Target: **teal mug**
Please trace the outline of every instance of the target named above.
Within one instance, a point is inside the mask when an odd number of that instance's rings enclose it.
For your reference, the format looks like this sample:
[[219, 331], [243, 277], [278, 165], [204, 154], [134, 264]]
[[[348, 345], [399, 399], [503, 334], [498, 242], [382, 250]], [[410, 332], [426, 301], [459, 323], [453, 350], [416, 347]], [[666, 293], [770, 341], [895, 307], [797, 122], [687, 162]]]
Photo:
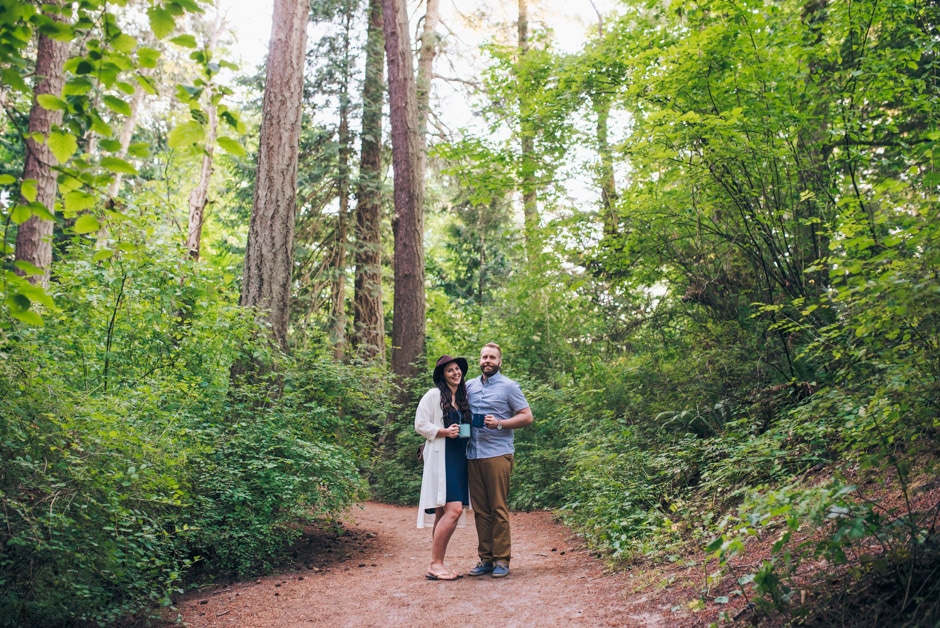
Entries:
[[470, 424], [466, 423], [461, 423], [459, 426], [459, 438], [470, 438]]

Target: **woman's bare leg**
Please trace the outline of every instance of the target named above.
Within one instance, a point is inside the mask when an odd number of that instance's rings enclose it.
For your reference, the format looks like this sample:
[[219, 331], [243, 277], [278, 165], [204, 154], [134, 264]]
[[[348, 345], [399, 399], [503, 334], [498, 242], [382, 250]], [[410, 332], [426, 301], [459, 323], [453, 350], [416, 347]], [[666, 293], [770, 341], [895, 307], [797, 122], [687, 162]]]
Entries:
[[432, 555], [429, 572], [437, 575], [453, 573], [444, 565], [444, 560], [448, 543], [456, 528], [459, 519], [463, 511], [463, 506], [460, 501], [446, 503], [444, 507], [436, 509], [436, 516], [433, 530]]

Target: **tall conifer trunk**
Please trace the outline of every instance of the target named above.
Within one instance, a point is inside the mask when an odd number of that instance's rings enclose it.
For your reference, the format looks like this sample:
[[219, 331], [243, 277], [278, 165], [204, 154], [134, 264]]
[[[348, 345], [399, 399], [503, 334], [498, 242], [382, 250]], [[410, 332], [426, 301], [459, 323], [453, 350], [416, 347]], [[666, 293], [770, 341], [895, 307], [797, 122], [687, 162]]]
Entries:
[[424, 169], [423, 140], [419, 138], [416, 91], [408, 22], [406, 0], [383, 0], [385, 44], [389, 73], [389, 87], [394, 173], [394, 205], [393, 230], [395, 241], [394, 275], [395, 281], [391, 369], [397, 376], [405, 377], [417, 375], [417, 362], [424, 357], [426, 324], [425, 315], [423, 225]]
[[302, 113], [302, 95], [307, 25], [309, 10], [308, 0], [275, 0], [262, 114], [257, 172], [244, 269], [240, 305], [256, 308], [269, 320], [273, 337], [282, 349], [286, 349], [290, 302], [299, 141]]
[[361, 143], [360, 174], [357, 193], [356, 224], [356, 268], [354, 314], [354, 341], [360, 357], [367, 360], [385, 361], [384, 320], [381, 278], [382, 140], [382, 111], [384, 96], [384, 42], [382, 0], [370, 0], [365, 79], [363, 90], [363, 109]]

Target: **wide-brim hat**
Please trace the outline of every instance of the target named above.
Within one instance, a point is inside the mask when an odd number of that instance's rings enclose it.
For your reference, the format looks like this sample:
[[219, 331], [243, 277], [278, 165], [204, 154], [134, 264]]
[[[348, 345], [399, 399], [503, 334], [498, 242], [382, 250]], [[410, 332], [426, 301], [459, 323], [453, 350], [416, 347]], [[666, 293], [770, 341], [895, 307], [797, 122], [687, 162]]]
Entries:
[[468, 371], [468, 363], [466, 359], [459, 357], [453, 357], [449, 355], [442, 355], [437, 361], [433, 373], [433, 380], [436, 385], [444, 381], [443, 374], [444, 369], [449, 363], [456, 362], [461, 370], [464, 378]]

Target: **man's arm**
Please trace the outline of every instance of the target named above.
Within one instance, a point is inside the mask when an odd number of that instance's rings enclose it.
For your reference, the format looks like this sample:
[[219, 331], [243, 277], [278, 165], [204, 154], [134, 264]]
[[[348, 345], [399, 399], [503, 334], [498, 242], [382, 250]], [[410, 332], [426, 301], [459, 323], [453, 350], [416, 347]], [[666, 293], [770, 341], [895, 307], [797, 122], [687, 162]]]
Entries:
[[517, 429], [529, 426], [533, 421], [533, 416], [530, 408], [526, 407], [519, 411], [514, 415], [511, 418], [501, 421], [504, 429]]

